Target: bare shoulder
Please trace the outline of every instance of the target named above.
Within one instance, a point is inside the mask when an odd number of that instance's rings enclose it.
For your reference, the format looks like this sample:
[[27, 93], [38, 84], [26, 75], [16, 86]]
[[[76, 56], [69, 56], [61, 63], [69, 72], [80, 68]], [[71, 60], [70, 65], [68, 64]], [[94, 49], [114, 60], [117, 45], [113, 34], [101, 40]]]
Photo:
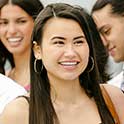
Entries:
[[29, 104], [26, 100], [26, 99], [22, 97], [18, 97], [20, 98], [17, 98], [9, 103], [5, 108], [3, 112], [0, 116], [0, 123], [7, 124], [11, 124], [9, 123], [14, 124], [23, 124], [21, 123], [25, 124], [28, 124], [28, 118], [29, 114], [28, 116], [29, 112], [28, 114], [29, 108]]
[[108, 93], [111, 98], [112, 101], [115, 107], [117, 113], [118, 113], [121, 123], [122, 124], [124, 124], [124, 93], [122, 93], [122, 92], [119, 88], [109, 84], [104, 84], [104, 86]]

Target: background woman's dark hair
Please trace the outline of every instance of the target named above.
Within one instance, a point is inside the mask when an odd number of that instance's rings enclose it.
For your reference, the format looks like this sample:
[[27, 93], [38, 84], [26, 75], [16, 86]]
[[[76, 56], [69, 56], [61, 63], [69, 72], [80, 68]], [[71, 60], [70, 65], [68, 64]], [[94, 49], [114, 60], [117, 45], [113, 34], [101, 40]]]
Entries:
[[[3, 47], [0, 47], [0, 73], [5, 74], [5, 72], [4, 68], [3, 68], [5, 63], [5, 59], [4, 55], [5, 53], [3, 51]], [[2, 44], [1, 43], [1, 45], [2, 45]]]
[[[20, 7], [26, 12], [34, 19], [35, 19], [38, 14], [44, 7], [42, 3], [41, 4], [40, 0], [0, 0], [0, 12], [2, 8], [3, 7], [8, 4], [12, 4], [16, 5]], [[8, 59], [12, 67], [16, 66], [14, 64], [13, 56], [12, 55], [5, 47], [0, 40], [0, 54], [2, 57], [0, 59], [0, 65], [1, 63], [0, 68], [0, 70], [3, 70], [0, 72], [4, 73], [5, 72], [4, 67], [4, 66], [6, 59]]]
[[[90, 52], [90, 57], [91, 55], [94, 59], [95, 64], [93, 70], [90, 72], [88, 72], [88, 68], [90, 68], [91, 62], [90, 60], [86, 69], [80, 76], [80, 83], [81, 87], [84, 87], [85, 91], [89, 97], [94, 97], [99, 112], [101, 117], [102, 122], [105, 124], [114, 124], [114, 121], [106, 105], [100, 90], [99, 83], [103, 81], [103, 80], [99, 72], [99, 67], [104, 69], [104, 64], [103, 65], [101, 61], [101, 64], [97, 65], [98, 57], [103, 59], [103, 64], [104, 62], [104, 58], [107, 56], [106, 51], [103, 45], [95, 24], [92, 18], [83, 8], [79, 7], [74, 7], [67, 4], [58, 3], [56, 4], [52, 4], [48, 5], [45, 9], [42, 10], [36, 19], [32, 37], [32, 46], [33, 48], [33, 41], [36, 41], [42, 48], [42, 38], [44, 27], [44, 26], [49, 19], [52, 18], [56, 17], [61, 18], [72, 19], [78, 22], [84, 33], [89, 46]], [[35, 57], [32, 48], [31, 54], [31, 61], [30, 59], [31, 67], [31, 84], [30, 103], [29, 124], [58, 124], [59, 122], [51, 100], [50, 93], [50, 84], [45, 66], [41, 72], [37, 73], [34, 70], [34, 65]], [[37, 69], [41, 70], [42, 60], [41, 62], [38, 66], [37, 64]], [[83, 105], [82, 108], [83, 110]]]

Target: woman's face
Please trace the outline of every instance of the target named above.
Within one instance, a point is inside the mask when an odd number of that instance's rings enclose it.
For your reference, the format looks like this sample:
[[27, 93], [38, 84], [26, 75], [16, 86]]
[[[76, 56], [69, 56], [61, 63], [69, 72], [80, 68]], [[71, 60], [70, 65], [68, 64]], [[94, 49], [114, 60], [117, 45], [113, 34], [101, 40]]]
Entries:
[[10, 52], [13, 54], [22, 54], [26, 51], [30, 49], [30, 45], [32, 30], [34, 25], [34, 21], [32, 17], [21, 8], [19, 6], [11, 4], [7, 4], [1, 9], [0, 16], [0, 37], [1, 41], [5, 46], [8, 50]]
[[[84, 71], [88, 63], [89, 55], [89, 47], [84, 34], [79, 24], [75, 21], [70, 19], [58, 18], [53, 18], [49, 20], [48, 21], [45, 25], [43, 30], [43, 34], [41, 48], [41, 55], [42, 61], [48, 73], [49, 78], [56, 79], [56, 78], [62, 80], [71, 80], [78, 79], [80, 74]], [[35, 54], [36, 56], [36, 52], [35, 50]]]

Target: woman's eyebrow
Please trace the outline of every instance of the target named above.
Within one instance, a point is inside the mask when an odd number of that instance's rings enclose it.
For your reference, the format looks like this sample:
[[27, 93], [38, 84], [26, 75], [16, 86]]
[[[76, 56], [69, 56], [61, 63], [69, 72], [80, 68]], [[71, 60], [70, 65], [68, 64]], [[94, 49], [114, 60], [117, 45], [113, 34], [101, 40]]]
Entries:
[[58, 39], [65, 40], [66, 38], [60, 36], [56, 36], [54, 37], [50, 40]]
[[72, 39], [75, 40], [81, 38], [85, 38], [85, 36], [81, 35], [82, 36], [78, 36]]
[[[54, 37], [50, 40], [58, 39], [65, 40], [66, 38], [60, 36], [56, 36]], [[81, 38], [85, 38], [85, 36], [81, 35], [82, 36], [78, 36], [72, 39], [75, 40]]]

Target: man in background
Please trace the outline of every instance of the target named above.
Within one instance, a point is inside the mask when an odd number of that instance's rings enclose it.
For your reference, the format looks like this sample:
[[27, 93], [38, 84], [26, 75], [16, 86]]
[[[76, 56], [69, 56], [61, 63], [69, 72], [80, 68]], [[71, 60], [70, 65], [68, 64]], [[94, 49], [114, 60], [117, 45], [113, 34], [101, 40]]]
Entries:
[[[122, 0], [97, 0], [95, 4], [92, 9], [92, 15], [96, 23], [98, 30], [100, 33], [101, 37], [103, 41], [103, 43], [107, 49], [111, 57], [112, 56], [114, 60], [114, 61], [118, 63], [120, 62], [124, 62], [124, 1]], [[124, 80], [123, 76], [123, 72], [121, 72], [121, 73], [108, 82], [109, 83], [116, 86], [120, 88], [122, 88], [122, 83]]]

